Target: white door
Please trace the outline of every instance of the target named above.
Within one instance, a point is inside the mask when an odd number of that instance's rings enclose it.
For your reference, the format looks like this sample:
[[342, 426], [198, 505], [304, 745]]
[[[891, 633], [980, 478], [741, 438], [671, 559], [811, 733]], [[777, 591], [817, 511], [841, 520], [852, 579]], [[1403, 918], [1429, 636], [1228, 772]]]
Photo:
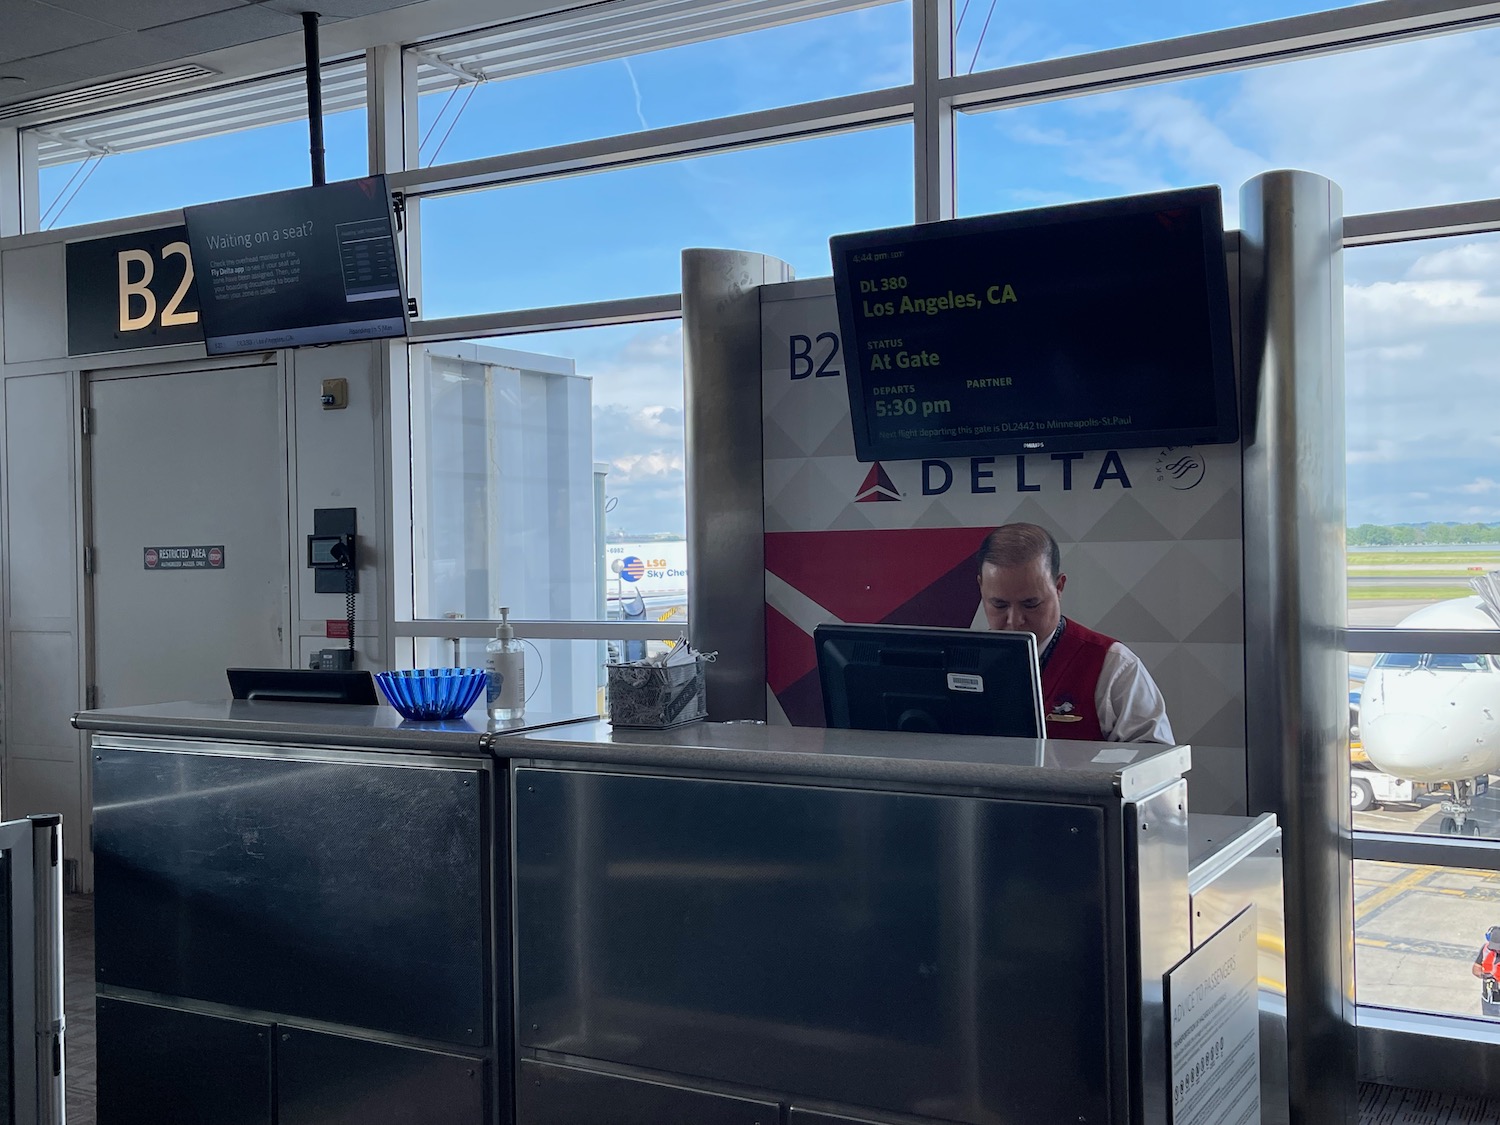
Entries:
[[287, 461], [278, 369], [271, 365], [91, 380], [90, 387], [90, 543], [93, 549], [92, 602], [93, 671], [99, 706], [117, 707], [165, 701], [226, 698], [225, 668], [231, 666], [288, 666], [290, 630]]

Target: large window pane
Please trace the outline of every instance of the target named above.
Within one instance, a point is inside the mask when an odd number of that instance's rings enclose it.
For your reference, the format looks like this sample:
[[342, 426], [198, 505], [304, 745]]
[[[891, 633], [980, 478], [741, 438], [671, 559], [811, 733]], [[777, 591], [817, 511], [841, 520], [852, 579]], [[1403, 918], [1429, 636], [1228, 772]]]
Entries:
[[412, 347], [411, 380], [414, 605], [417, 618], [495, 619], [504, 605], [520, 620], [685, 620], [686, 590], [681, 334], [676, 321], [549, 332], [476, 342]]
[[[504, 31], [455, 45], [433, 45], [422, 50], [489, 79], [481, 84], [463, 82], [450, 71], [426, 62], [418, 66], [422, 166], [640, 131], [906, 84], [911, 80], [911, 12], [904, 0], [748, 32], [632, 54], [633, 46], [715, 34], [713, 5], [706, 5], [698, 27], [673, 32], [652, 23], [650, 13], [634, 17], [642, 26], [629, 25], [602, 48], [591, 24], [576, 28], [576, 13], [568, 13], [546, 48], [518, 61]], [[601, 61], [573, 62], [603, 54]]]
[[1353, 3], [1320, 3], [1316, 0], [1238, 0], [1228, 3], [1205, 4], [1187, 0], [1140, 4], [1105, 3], [1100, 0], [1012, 0], [1000, 6], [993, 0], [954, 0], [955, 72], [964, 73], [1136, 44], [1314, 12]]
[[1329, 177], [1341, 185], [1346, 215], [1490, 197], [1496, 193], [1497, 161], [1493, 146], [1476, 143], [1500, 107], [1500, 90], [1491, 79], [1500, 46], [1500, 31], [1453, 35], [1230, 73], [957, 118], [959, 213], [974, 214], [1205, 183], [1224, 186], [1227, 226], [1238, 226], [1238, 193], [1244, 182], [1268, 168], [1304, 168]]
[[[549, 718], [587, 718], [600, 714], [605, 699], [603, 666], [609, 651], [605, 642], [532, 639], [522, 635], [526, 697], [526, 719], [534, 723]], [[416, 667], [484, 667], [486, 641], [481, 640], [442, 638], [417, 638], [414, 643]], [[483, 696], [468, 718], [472, 722], [483, 721]]]
[[[1369, 831], [1500, 837], [1500, 719], [1500, 658], [1486, 653], [1429, 653], [1415, 652], [1350, 653], [1351, 796], [1355, 828]], [[1449, 602], [1431, 611], [1450, 623], [1436, 628], [1493, 627], [1487, 616], [1468, 602]], [[1413, 648], [1420, 648], [1420, 634], [1414, 634]]]
[[1350, 249], [1344, 254], [1351, 624], [1394, 625], [1420, 604], [1469, 596], [1470, 577], [1500, 567], [1500, 471], [1496, 471], [1496, 420], [1500, 409], [1500, 235], [1481, 235]]
[[422, 202], [423, 316], [429, 318], [679, 291], [681, 250], [686, 247], [728, 247], [770, 254], [790, 263], [799, 277], [829, 274], [828, 238], [831, 234], [910, 221], [913, 210], [911, 176], [911, 127], [901, 125], [600, 173], [427, 199]]
[[1493, 1019], [1500, 1015], [1500, 1004], [1483, 1004], [1483, 981], [1473, 973], [1477, 958], [1481, 958], [1487, 930], [1498, 922], [1494, 903], [1500, 895], [1500, 873], [1358, 860], [1354, 865], [1355, 897], [1355, 961], [1356, 997], [1359, 1004]]
[[[299, 77], [292, 83], [282, 78], [190, 98], [156, 103], [93, 118], [81, 118], [49, 126], [41, 143], [37, 201], [41, 229], [56, 228], [304, 186], [312, 182], [304, 95]], [[340, 180], [369, 174], [363, 62], [330, 64], [326, 67], [325, 162], [327, 180]], [[87, 146], [112, 148], [110, 155], [89, 155]], [[49, 138], [70, 138], [71, 145]]]

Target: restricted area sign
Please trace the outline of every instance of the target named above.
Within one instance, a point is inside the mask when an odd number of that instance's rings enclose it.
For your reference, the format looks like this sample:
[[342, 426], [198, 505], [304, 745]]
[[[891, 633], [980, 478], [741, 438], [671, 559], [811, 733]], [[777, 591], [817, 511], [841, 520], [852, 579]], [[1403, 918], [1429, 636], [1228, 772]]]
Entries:
[[225, 550], [223, 545], [192, 545], [188, 546], [149, 546], [144, 548], [143, 557], [144, 569], [151, 571], [172, 571], [196, 569], [223, 569], [225, 564]]

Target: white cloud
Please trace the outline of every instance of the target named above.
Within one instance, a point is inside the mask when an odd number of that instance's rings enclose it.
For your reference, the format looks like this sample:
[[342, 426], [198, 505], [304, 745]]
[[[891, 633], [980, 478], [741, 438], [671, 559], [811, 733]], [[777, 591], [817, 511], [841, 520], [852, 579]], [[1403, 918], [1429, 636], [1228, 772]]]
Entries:
[[681, 478], [684, 468], [684, 459], [681, 453], [654, 451], [649, 453], [628, 455], [611, 459], [612, 480], [632, 483], [645, 479], [663, 479], [671, 477]]
[[619, 404], [607, 404], [594, 407], [593, 430], [595, 459], [608, 463], [604, 486], [612, 505], [606, 517], [610, 531], [644, 534], [664, 532], [680, 534], [685, 531], [685, 487], [683, 421], [681, 409], [653, 406], [635, 409]]
[[1466, 494], [1487, 494], [1500, 491], [1500, 483], [1490, 478], [1480, 477], [1473, 481], [1458, 487], [1457, 491]]
[[1492, 280], [1500, 276], [1500, 243], [1493, 241], [1473, 241], [1445, 247], [1419, 257], [1407, 271], [1409, 276], [1417, 278], [1446, 278], [1465, 277]]
[[1372, 446], [1361, 449], [1349, 447], [1345, 461], [1349, 465], [1382, 464], [1394, 463], [1403, 459], [1402, 450], [1396, 442], [1388, 439], [1379, 439]]
[[1500, 297], [1486, 294], [1484, 282], [1470, 279], [1447, 278], [1421, 281], [1393, 282], [1377, 282], [1367, 286], [1345, 286], [1345, 317], [1363, 318], [1370, 326], [1381, 326], [1385, 332], [1396, 332], [1418, 327], [1467, 324], [1500, 323]]
[[1500, 90], [1490, 78], [1495, 65], [1496, 37], [1493, 31], [1440, 37], [1246, 71], [1221, 119], [1237, 136], [1256, 137], [1275, 167], [1301, 167], [1326, 175], [1342, 186], [1346, 214], [1494, 196], [1500, 173], [1491, 147], [1473, 143], [1476, 136], [1485, 135], [1500, 108]]

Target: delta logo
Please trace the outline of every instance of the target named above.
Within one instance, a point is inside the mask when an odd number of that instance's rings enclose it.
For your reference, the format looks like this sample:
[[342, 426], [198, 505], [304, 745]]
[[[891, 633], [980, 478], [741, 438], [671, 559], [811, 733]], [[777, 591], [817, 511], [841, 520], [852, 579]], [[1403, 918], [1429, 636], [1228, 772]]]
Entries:
[[877, 461], [873, 463], [858, 490], [855, 499], [857, 503], [900, 501], [902, 497], [881, 463]]

